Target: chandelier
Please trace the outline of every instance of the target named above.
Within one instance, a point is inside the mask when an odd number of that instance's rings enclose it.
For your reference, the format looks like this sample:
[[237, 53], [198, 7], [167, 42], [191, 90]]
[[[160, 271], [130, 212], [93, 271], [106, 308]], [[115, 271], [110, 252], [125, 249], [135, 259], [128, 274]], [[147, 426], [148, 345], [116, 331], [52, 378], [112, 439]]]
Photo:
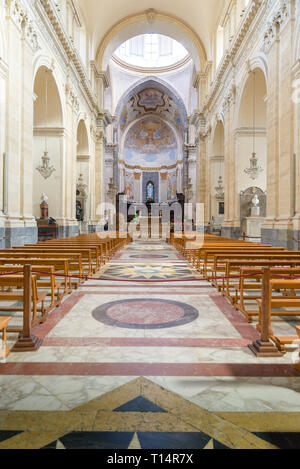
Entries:
[[44, 178], [44, 179], [48, 179], [52, 174], [56, 170], [53, 165], [50, 164], [50, 159], [47, 151], [45, 151], [43, 156], [42, 157], [42, 164], [40, 165], [36, 168]]
[[256, 124], [255, 120], [256, 116], [256, 94], [255, 71], [253, 71], [253, 149], [252, 156], [250, 159], [250, 167], [249, 167], [244, 170], [245, 174], [246, 174], [253, 180], [257, 179], [259, 175], [263, 170], [263, 169], [258, 163], [258, 159], [256, 155], [255, 147], [256, 143]]
[[[48, 179], [52, 174], [56, 170], [54, 166], [50, 164], [50, 159], [48, 155], [47, 141], [47, 137], [45, 134], [45, 149], [44, 154], [42, 157], [42, 164], [35, 168], [41, 174], [44, 179]], [[45, 74], [46, 72], [45, 91], [45, 121], [46, 127], [47, 129], [48, 117], [48, 71], [46, 68]], [[45, 132], [46, 134], [46, 129]]]
[[262, 167], [258, 165], [258, 160], [254, 151], [250, 160], [250, 167], [245, 169], [244, 172], [253, 180], [257, 179], [259, 175], [263, 170], [263, 168]]
[[216, 199], [219, 201], [223, 201], [224, 199], [224, 189], [223, 180], [222, 176], [219, 176], [218, 182], [218, 186], [215, 187], [216, 195]]

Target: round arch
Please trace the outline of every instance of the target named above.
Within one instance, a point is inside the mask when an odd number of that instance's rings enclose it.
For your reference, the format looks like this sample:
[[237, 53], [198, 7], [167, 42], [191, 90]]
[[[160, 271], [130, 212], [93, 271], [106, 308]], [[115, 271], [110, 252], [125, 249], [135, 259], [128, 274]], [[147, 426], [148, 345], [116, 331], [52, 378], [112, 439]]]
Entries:
[[86, 124], [83, 116], [79, 116], [81, 117], [78, 119], [77, 130], [77, 156], [86, 156], [90, 154], [90, 143], [89, 136]]
[[259, 72], [259, 78], [264, 78], [265, 89], [264, 98], [268, 93], [268, 70], [267, 63], [263, 54], [260, 56], [258, 56], [249, 61], [247, 68], [244, 65], [244, 71], [239, 85], [240, 91], [238, 94], [238, 99], [236, 108], [235, 123], [235, 128], [238, 128], [240, 123], [240, 112], [243, 102], [245, 95], [246, 88], [249, 84], [249, 80], [251, 81], [252, 72]]
[[51, 76], [55, 85], [56, 90], [59, 97], [60, 104], [62, 117], [61, 127], [64, 127], [64, 123], [66, 122], [66, 111], [64, 103], [65, 103], [64, 94], [64, 88], [60, 79], [57, 73], [53, 64], [53, 60], [48, 57], [49, 56], [43, 55], [39, 55], [35, 60], [33, 64], [33, 93], [34, 89], [37, 75], [41, 68], [44, 67], [48, 69], [51, 74]]
[[120, 99], [116, 108], [115, 114], [117, 123], [123, 108], [128, 101], [136, 94], [142, 91], [147, 88], [155, 87], [164, 93], [170, 96], [177, 106], [182, 116], [183, 121], [183, 125], [185, 129], [188, 127], [188, 117], [185, 105], [182, 99], [174, 88], [170, 85], [161, 79], [157, 77], [145, 77], [140, 80], [127, 89], [127, 90]]
[[266, 127], [266, 107], [265, 98], [267, 94], [267, 81], [263, 68], [251, 68], [251, 72], [244, 76], [242, 91], [239, 95], [239, 100], [236, 109], [235, 126], [236, 128], [245, 127], [253, 127], [253, 121], [252, 112], [248, 113], [250, 108], [252, 111], [253, 95], [253, 83], [254, 77], [253, 72], [255, 72], [256, 94], [256, 123], [257, 127]]
[[[146, 119], [151, 118], [159, 120], [171, 129], [172, 133], [175, 136], [178, 152], [180, 152], [182, 147], [182, 143], [180, 139], [180, 137], [176, 128], [173, 124], [157, 114], [150, 113], [142, 116], [140, 116], [129, 124], [123, 134], [121, 139], [120, 146], [119, 160], [124, 158], [124, 151], [126, 138], [133, 127], [140, 122]], [[177, 154], [182, 156], [182, 152]], [[179, 161], [179, 158], [176, 160]]]
[[210, 156], [223, 156], [224, 158], [224, 147], [225, 131], [224, 124], [222, 120], [218, 119], [219, 120], [216, 120], [214, 128], [212, 134], [212, 155]]
[[[124, 42], [140, 34], [151, 33], [162, 34], [170, 37], [180, 42], [190, 53], [194, 61], [195, 67], [198, 72], [203, 70], [207, 59], [207, 55], [203, 44], [197, 33], [184, 22], [176, 17], [157, 12], [154, 13], [154, 20], [149, 15], [148, 11], [125, 18], [113, 26], [107, 33], [99, 45], [95, 55], [100, 70], [106, 70], [110, 59], [116, 49]], [[94, 43], [96, 43], [97, 31], [94, 36]]]

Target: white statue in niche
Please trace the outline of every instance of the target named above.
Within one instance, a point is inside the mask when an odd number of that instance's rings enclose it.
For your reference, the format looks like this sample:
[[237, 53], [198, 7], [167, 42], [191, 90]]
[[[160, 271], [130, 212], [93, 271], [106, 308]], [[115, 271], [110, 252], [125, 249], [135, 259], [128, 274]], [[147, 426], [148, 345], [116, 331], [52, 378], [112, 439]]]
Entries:
[[47, 195], [44, 193], [42, 193], [41, 200], [42, 203], [48, 203], [48, 199], [49, 200]]
[[251, 216], [259, 216], [260, 214], [260, 205], [259, 207], [260, 202], [259, 198], [257, 194], [255, 194], [251, 202], [252, 202], [251, 211]]

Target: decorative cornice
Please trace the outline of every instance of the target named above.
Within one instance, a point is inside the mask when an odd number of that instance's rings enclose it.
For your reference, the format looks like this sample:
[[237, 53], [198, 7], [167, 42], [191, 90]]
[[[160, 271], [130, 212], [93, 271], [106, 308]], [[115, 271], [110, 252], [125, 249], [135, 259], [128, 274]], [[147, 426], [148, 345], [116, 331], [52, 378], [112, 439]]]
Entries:
[[33, 130], [33, 135], [36, 136], [62, 137], [66, 135], [66, 130], [65, 128], [55, 127], [50, 127], [52, 128], [46, 127], [35, 127]]
[[206, 99], [203, 109], [205, 111], [210, 108], [212, 103], [220, 90], [224, 85], [224, 77], [232, 67], [235, 58], [238, 52], [258, 14], [262, 9], [265, 10], [267, 6], [265, 0], [252, 0], [249, 4], [249, 6], [245, 13], [238, 30], [232, 41], [229, 49], [225, 52], [210, 90], [209, 94]]
[[167, 171], [175, 169], [179, 166], [183, 164], [183, 161], [181, 160], [179, 161], [175, 164], [170, 166], [150, 167], [143, 167], [138, 165], [134, 166], [131, 166], [124, 162], [126, 161], [122, 160], [119, 160], [119, 164], [124, 166], [126, 169], [134, 171], [138, 170], [143, 171], [156, 171], [167, 170]]
[[35, 6], [40, 15], [42, 14], [41, 10], [38, 6], [42, 5], [43, 9], [46, 14], [49, 21], [66, 56], [70, 63], [74, 65], [75, 69], [79, 76], [81, 84], [89, 100], [92, 109], [98, 110], [97, 99], [93, 91], [88, 77], [80, 56], [78, 52], [75, 48], [71, 40], [68, 36], [62, 23], [58, 15], [57, 10], [53, 4], [52, 0], [35, 0]]
[[116, 152], [118, 149], [118, 145], [119, 147], [118, 143], [106, 143], [105, 146], [105, 151], [108, 153], [112, 153], [112, 154]]

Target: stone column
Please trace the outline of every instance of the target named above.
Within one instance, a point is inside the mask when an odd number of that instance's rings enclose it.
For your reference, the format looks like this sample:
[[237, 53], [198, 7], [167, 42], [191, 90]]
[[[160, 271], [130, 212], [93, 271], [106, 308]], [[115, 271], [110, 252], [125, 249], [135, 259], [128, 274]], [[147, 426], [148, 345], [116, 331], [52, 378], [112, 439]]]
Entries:
[[167, 196], [168, 172], [161, 172], [160, 175], [160, 202], [167, 202]]
[[236, 89], [234, 83], [225, 99], [223, 106], [224, 118], [225, 122], [224, 145], [225, 169], [225, 213], [224, 222], [222, 226], [222, 234], [229, 237], [238, 238], [241, 236], [240, 220], [239, 196], [237, 188], [236, 149], [237, 151], [237, 145], [236, 136], [234, 132], [234, 119], [236, 99]]
[[289, 0], [284, 2], [265, 33], [264, 50], [268, 59], [269, 74], [268, 79], [269, 85], [267, 103], [267, 186], [267, 215], [262, 230], [262, 242], [290, 248], [294, 247], [293, 238], [293, 226], [292, 219], [294, 215], [294, 198], [292, 178], [293, 172], [294, 137], [294, 112], [292, 98], [293, 94], [292, 81], [292, 59], [293, 49], [290, 45], [294, 43], [295, 1]]
[[26, 17], [22, 24], [22, 36], [21, 40], [22, 56], [22, 65], [21, 63], [22, 72], [21, 87], [22, 103], [21, 110], [22, 114], [21, 119], [21, 157], [20, 166], [21, 170], [20, 193], [21, 214], [23, 218], [26, 241], [37, 242], [37, 228], [35, 220], [33, 216], [33, 202], [32, 198], [33, 188], [33, 103], [32, 95], [33, 69], [32, 65], [34, 52], [39, 49], [35, 34], [30, 23]]
[[32, 193], [30, 182], [32, 178], [32, 138], [33, 132], [32, 128], [33, 122], [32, 110], [33, 106], [32, 99], [32, 63], [33, 51], [29, 43], [32, 31], [29, 27], [27, 14], [20, 4], [16, 9], [15, 2], [7, 0], [5, 4], [6, 8], [7, 70], [6, 111], [6, 141], [7, 175], [7, 213], [5, 234], [6, 238], [6, 246], [15, 245], [21, 245], [27, 242], [34, 242], [36, 238], [36, 230], [32, 215], [32, 203], [29, 199]]
[[77, 116], [79, 109], [79, 103], [71, 84], [67, 81], [66, 88], [66, 118], [65, 159], [62, 174], [62, 183], [64, 187], [65, 198], [63, 199], [65, 220], [58, 220], [59, 226], [59, 233], [60, 237], [76, 236], [78, 233], [78, 223], [76, 219], [76, 167], [77, 163], [76, 159], [77, 153]]
[[7, 190], [7, 183], [5, 175], [6, 145], [6, 105], [7, 83], [8, 68], [6, 63], [0, 58], [0, 180], [2, 181], [0, 195], [0, 247], [4, 247], [5, 243], [4, 237], [5, 235], [5, 214], [6, 210]]

